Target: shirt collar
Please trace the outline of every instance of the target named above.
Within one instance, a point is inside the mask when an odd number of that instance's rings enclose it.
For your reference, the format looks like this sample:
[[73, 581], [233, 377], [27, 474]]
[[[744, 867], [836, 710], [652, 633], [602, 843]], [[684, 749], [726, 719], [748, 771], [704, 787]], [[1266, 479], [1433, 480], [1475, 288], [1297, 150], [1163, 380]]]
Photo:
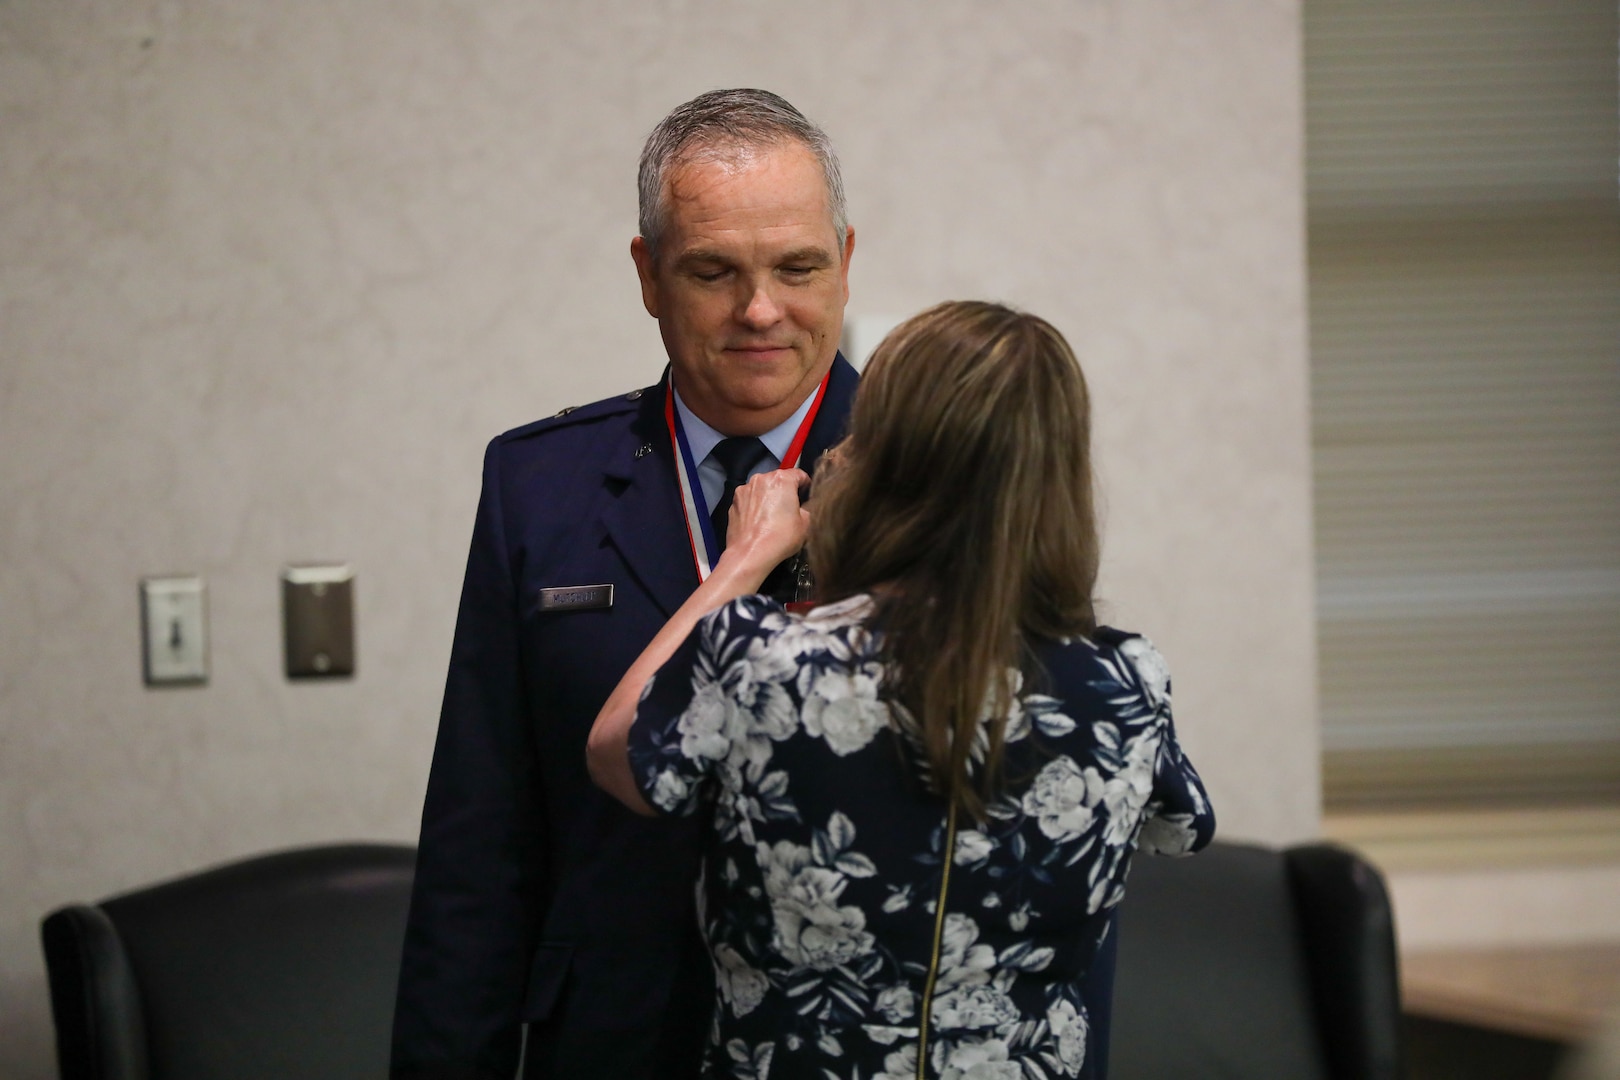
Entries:
[[[720, 441], [727, 437], [696, 416], [685, 403], [671, 377], [671, 388], [674, 400], [694, 463], [701, 464]], [[816, 394], [812, 391], [794, 413], [774, 428], [759, 437], [778, 464], [784, 459], [803, 420], [814, 402]]]

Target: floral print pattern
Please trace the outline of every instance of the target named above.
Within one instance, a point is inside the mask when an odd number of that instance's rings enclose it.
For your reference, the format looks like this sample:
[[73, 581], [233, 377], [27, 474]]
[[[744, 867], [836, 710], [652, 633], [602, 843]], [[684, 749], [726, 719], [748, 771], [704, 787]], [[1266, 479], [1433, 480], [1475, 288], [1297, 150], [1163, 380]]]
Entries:
[[[981, 822], [951, 820], [945, 801], [927, 790], [905, 711], [885, 700], [873, 602], [864, 595], [795, 616], [762, 597], [745, 597], [709, 615], [646, 688], [630, 736], [631, 767], [645, 798], [662, 813], [712, 813], [711, 841], [698, 887], [699, 914], [715, 967], [718, 995], [705, 1063], [705, 1076], [768, 1080], [773, 1068], [796, 1075], [867, 1080], [1040, 1080], [1094, 1076], [1092, 1024], [1106, 1022], [1107, 990], [1086, 981], [1136, 849], [1181, 855], [1207, 844], [1215, 823], [1201, 782], [1173, 735], [1169, 670], [1147, 639], [1102, 628], [1090, 638], [1038, 644], [1036, 674], [1008, 673], [1015, 705], [1005, 720], [1004, 784]], [[981, 765], [990, 744], [985, 720], [969, 755]]]

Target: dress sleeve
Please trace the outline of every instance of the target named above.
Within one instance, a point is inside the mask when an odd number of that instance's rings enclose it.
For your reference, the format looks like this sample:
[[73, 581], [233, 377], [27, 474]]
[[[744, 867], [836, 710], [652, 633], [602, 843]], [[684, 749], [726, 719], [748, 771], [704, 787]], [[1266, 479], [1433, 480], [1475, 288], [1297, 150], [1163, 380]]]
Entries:
[[1120, 651], [1135, 669], [1155, 708], [1162, 730], [1154, 765], [1153, 788], [1139, 837], [1139, 850], [1152, 854], [1185, 855], [1202, 849], [1212, 840], [1215, 828], [1214, 814], [1204, 784], [1176, 738], [1171, 707], [1171, 687], [1168, 666], [1148, 639], [1133, 636], [1119, 645]]
[[708, 614], [644, 688], [629, 734], [628, 753], [632, 774], [641, 793], [650, 805], [663, 814], [686, 816], [697, 810], [702, 792], [719, 766], [731, 756], [733, 742], [744, 726], [743, 708], [727, 690], [728, 676], [738, 664], [746, 664], [749, 645], [758, 632], [760, 619], [779, 607], [762, 598], [749, 595]]

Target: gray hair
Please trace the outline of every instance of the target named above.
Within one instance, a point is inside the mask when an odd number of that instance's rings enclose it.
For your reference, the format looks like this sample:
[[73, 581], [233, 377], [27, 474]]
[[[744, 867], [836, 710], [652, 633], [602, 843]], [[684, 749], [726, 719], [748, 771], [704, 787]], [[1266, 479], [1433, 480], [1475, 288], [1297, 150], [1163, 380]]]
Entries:
[[709, 91], [674, 109], [650, 132], [643, 149], [638, 169], [639, 229], [650, 254], [656, 257], [670, 216], [664, 184], [673, 166], [707, 153], [724, 155], [727, 151], [761, 149], [796, 140], [812, 152], [822, 168], [831, 218], [841, 251], [847, 228], [847, 208], [839, 164], [827, 135], [785, 99], [769, 91], [745, 88]]

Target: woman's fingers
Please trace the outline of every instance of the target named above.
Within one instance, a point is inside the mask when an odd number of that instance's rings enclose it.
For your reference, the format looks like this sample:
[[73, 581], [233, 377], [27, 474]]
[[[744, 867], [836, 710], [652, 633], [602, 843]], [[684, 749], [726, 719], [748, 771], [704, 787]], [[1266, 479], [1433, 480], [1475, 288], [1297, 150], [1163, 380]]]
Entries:
[[727, 548], [740, 548], [772, 566], [795, 553], [803, 545], [810, 518], [800, 505], [799, 491], [809, 482], [809, 476], [800, 469], [784, 469], [758, 474], [736, 492], [728, 523]]

